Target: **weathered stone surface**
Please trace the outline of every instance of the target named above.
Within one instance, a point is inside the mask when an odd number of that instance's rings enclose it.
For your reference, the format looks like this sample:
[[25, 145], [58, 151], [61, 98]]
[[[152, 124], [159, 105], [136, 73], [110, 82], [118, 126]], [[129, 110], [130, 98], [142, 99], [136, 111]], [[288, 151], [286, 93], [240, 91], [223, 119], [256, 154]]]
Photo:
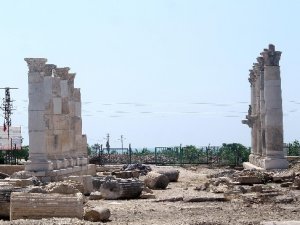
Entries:
[[263, 225], [300, 225], [300, 221], [264, 221], [259, 224]]
[[83, 215], [83, 197], [81, 193], [74, 195], [52, 194], [28, 193], [11, 193], [10, 218], [11, 220], [22, 219], [38, 219], [56, 217], [64, 217], [77, 218], [82, 219]]
[[139, 171], [115, 171], [117, 172], [112, 172], [112, 175], [115, 175], [117, 179], [118, 178], [125, 178], [123, 179], [130, 178], [138, 178], [139, 176]]
[[168, 177], [170, 183], [171, 182], [177, 182], [179, 177], [179, 171], [177, 170], [160, 170], [156, 171], [156, 172], [164, 175]]
[[275, 45], [270, 44], [268, 49], [265, 49], [261, 54], [262, 57], [257, 57], [257, 63], [254, 63], [253, 67], [250, 71], [249, 80], [251, 88], [251, 105], [249, 105], [248, 115], [246, 115], [246, 119], [241, 122], [247, 124], [251, 129], [251, 154], [249, 157], [249, 163], [244, 165], [245, 167], [250, 168], [252, 164], [263, 169], [284, 169], [288, 168], [288, 163], [283, 154], [283, 112], [282, 107], [281, 84], [280, 70], [279, 63], [281, 52], [275, 50]]
[[276, 182], [284, 182], [293, 181], [295, 177], [295, 172], [293, 171], [286, 171], [279, 173], [279, 172], [274, 174], [272, 177], [273, 181]]
[[4, 173], [0, 172], [0, 179], [4, 179], [8, 177], [9, 177], [9, 175]]
[[88, 195], [93, 191], [93, 187], [92, 176], [88, 175], [84, 175], [82, 176], [69, 176], [68, 179], [74, 181], [76, 181], [82, 184], [83, 186], [83, 194]]
[[162, 174], [161, 174], [154, 172], [149, 172], [146, 176], [144, 180], [144, 185], [151, 189], [164, 189], [168, 186], [169, 182], [169, 181], [168, 177]]
[[263, 181], [262, 177], [254, 176], [241, 176], [237, 178], [237, 181], [241, 184], [259, 184], [263, 183]]
[[[86, 136], [82, 134], [81, 101], [80, 90], [76, 88], [76, 99], [74, 96], [74, 80], [75, 74], [69, 74], [69, 67], [58, 68], [52, 64], [46, 64], [47, 59], [33, 58], [26, 58], [29, 70], [28, 76], [29, 98], [29, 144], [30, 148], [29, 157], [29, 161], [26, 163], [25, 170], [34, 173], [39, 173], [39, 176], [44, 177], [48, 176], [47, 180], [53, 180], [51, 176], [61, 173], [61, 175], [72, 174], [81, 171], [85, 168], [87, 174], [88, 173], [92, 174], [92, 167], [86, 168], [87, 163]], [[77, 105], [77, 112], [72, 114], [71, 110], [73, 105]], [[73, 168], [77, 166], [81, 167], [81, 169]], [[44, 175], [38, 172], [44, 172]], [[56, 170], [62, 170], [59, 172]]]
[[96, 191], [94, 192], [92, 192], [89, 197], [89, 200], [98, 200], [103, 199], [103, 197], [101, 193], [102, 192]]
[[54, 182], [50, 183], [46, 186], [45, 187], [45, 191], [48, 193], [65, 194], [74, 194], [78, 193], [83, 192], [83, 185], [77, 182], [65, 181], [61, 182]]
[[93, 208], [86, 208], [84, 211], [84, 218], [85, 220], [93, 222], [108, 221], [111, 214], [109, 209], [101, 207], [97, 207]]
[[137, 198], [141, 195], [143, 188], [143, 182], [137, 179], [122, 179], [118, 178], [116, 179], [112, 177], [106, 177], [103, 183], [100, 188], [100, 191], [105, 199], [128, 199]]

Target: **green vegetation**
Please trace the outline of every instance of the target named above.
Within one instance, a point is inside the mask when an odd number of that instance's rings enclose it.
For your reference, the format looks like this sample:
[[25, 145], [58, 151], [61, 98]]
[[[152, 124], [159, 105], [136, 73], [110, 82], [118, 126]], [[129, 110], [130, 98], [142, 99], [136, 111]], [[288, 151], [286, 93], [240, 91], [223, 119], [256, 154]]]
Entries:
[[288, 145], [288, 155], [291, 156], [299, 156], [300, 154], [300, 144], [298, 140], [295, 140], [295, 141], [289, 144]]
[[250, 153], [250, 148], [247, 148], [241, 144], [237, 143], [233, 143], [231, 144], [223, 144], [221, 148], [219, 150], [222, 161], [223, 162], [228, 165], [240, 165], [244, 162], [248, 161]]

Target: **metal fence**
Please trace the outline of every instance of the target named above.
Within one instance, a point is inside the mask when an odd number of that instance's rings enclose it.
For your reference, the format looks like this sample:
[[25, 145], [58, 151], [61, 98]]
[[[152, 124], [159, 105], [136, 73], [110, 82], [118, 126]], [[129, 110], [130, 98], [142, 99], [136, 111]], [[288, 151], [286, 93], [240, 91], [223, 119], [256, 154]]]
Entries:
[[[240, 151], [227, 151], [223, 148], [219, 146], [208, 146], [197, 148], [190, 146], [183, 147], [181, 146], [177, 146], [173, 147], [155, 147], [154, 150], [149, 150], [145, 148], [141, 150], [134, 149], [128, 148], [114, 148], [106, 149], [108, 148], [101, 149], [90, 156], [90, 163], [101, 164], [99, 165], [112, 164], [123, 164], [140, 163], [144, 164], [167, 165], [199, 164], [220, 165], [241, 165], [245, 159]], [[250, 149], [244, 149], [249, 156], [250, 153]]]

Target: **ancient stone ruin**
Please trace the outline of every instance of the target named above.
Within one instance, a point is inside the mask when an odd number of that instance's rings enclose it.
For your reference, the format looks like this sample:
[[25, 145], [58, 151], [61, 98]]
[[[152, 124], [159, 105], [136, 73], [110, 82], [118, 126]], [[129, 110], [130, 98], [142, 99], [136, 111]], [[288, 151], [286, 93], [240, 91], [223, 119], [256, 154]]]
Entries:
[[25, 165], [25, 170], [34, 173], [35, 176], [48, 177], [57, 177], [75, 173], [85, 174], [88, 169], [87, 148], [87, 141], [86, 136], [82, 134], [81, 103], [81, 96], [79, 88], [74, 88], [74, 83], [75, 73], [69, 73], [70, 67], [59, 68], [52, 64], [46, 64], [47, 59], [43, 58], [25, 58], [29, 69], [28, 75], [29, 99], [29, 106], [28, 110], [29, 116], [29, 146], [30, 150], [29, 157], [29, 162]]
[[248, 116], [247, 114], [246, 119], [241, 122], [247, 124], [251, 129], [251, 154], [249, 158], [249, 162], [244, 164], [245, 168], [252, 165], [266, 169], [283, 169], [288, 168], [288, 161], [284, 158], [283, 143], [283, 114], [282, 107], [281, 84], [280, 69], [279, 62], [281, 55], [281, 51], [275, 51], [275, 45], [270, 44], [268, 49], [265, 49], [257, 59], [257, 63], [253, 63], [253, 69], [250, 70], [249, 80], [251, 87], [251, 105], [249, 105]]

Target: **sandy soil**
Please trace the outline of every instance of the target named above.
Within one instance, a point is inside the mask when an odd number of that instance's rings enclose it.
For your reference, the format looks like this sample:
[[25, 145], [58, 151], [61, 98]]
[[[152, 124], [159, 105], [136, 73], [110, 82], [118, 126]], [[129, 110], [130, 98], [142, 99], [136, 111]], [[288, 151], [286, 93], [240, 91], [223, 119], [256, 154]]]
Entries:
[[[110, 224], [123, 225], [164, 224], [177, 225], [181, 224], [198, 225], [206, 224], [210, 225], [229, 224], [260, 224], [261, 221], [281, 221], [296, 220], [300, 221], [300, 205], [298, 201], [287, 204], [278, 204], [272, 203], [254, 204], [244, 203], [240, 201], [214, 202], [195, 202], [177, 201], [171, 202], [162, 200], [179, 199], [180, 197], [184, 200], [192, 197], [211, 196], [216, 196], [216, 194], [204, 191], [197, 191], [193, 189], [208, 180], [207, 175], [222, 171], [222, 169], [210, 169], [203, 167], [193, 167], [188, 169], [176, 167], [180, 172], [179, 182], [174, 183], [170, 183], [166, 190], [154, 190], [155, 199], [116, 200], [106, 200], [88, 201], [86, 204], [90, 206], [101, 206], [109, 208], [111, 212], [110, 222], [102, 223], [94, 223], [73, 219], [47, 219], [36, 221], [31, 220], [3, 221], [0, 224]], [[294, 194], [300, 198], [300, 191], [294, 191]], [[153, 167], [154, 170], [162, 168], [157, 167]], [[222, 194], [217, 195], [222, 196]]]

